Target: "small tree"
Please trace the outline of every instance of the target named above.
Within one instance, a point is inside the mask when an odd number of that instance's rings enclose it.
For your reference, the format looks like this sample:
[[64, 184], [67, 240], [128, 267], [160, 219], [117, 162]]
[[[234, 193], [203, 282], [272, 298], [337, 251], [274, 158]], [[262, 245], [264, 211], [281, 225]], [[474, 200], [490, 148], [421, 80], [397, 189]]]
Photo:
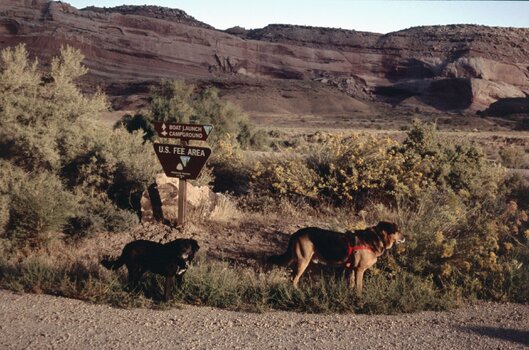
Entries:
[[[212, 124], [215, 128], [215, 132], [207, 140], [214, 148], [219, 140], [234, 140], [244, 147], [263, 147], [266, 142], [263, 133], [257, 132], [250, 123], [246, 114], [237, 106], [229, 102], [221, 100], [216, 88], [211, 87], [198, 92], [195, 86], [180, 80], [163, 80], [160, 84], [152, 89], [150, 104], [150, 110], [144, 115], [138, 113], [134, 116], [126, 115], [121, 122], [129, 132], [142, 129], [146, 139], [150, 139], [154, 136], [152, 122], [157, 121], [184, 123]], [[229, 135], [235, 135], [234, 139]]]

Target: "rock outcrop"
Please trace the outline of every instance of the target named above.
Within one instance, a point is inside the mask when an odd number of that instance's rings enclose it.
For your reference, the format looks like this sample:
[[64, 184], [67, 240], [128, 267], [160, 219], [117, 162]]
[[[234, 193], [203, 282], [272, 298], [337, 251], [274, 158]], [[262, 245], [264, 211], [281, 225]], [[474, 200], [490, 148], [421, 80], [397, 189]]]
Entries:
[[[23, 43], [46, 64], [66, 44], [79, 48], [85, 56], [90, 73], [84, 82], [86, 86], [101, 85], [115, 101], [123, 101], [119, 96], [134, 93], [144, 93], [147, 83], [166, 78], [180, 78], [213, 84], [221, 88], [224, 95], [241, 103], [249, 113], [294, 113], [342, 115], [355, 111], [366, 111], [373, 108], [372, 102], [382, 101], [397, 107], [413, 103], [444, 111], [471, 111], [484, 110], [497, 101], [508, 98], [521, 98], [529, 94], [529, 29], [502, 28], [468, 25], [417, 27], [384, 35], [347, 30], [286, 25], [270, 25], [261, 29], [251, 30], [235, 27], [223, 32], [197, 20], [180, 10], [148, 6], [122, 6], [104, 9], [92, 7], [79, 10], [65, 3], [42, 0], [4, 0], [0, 5], [0, 47]], [[262, 96], [262, 88], [275, 93], [274, 107], [254, 102]], [[306, 103], [310, 94], [321, 97], [316, 103]], [[338, 95], [342, 101], [334, 104]], [[320, 108], [327, 100], [328, 106]]]

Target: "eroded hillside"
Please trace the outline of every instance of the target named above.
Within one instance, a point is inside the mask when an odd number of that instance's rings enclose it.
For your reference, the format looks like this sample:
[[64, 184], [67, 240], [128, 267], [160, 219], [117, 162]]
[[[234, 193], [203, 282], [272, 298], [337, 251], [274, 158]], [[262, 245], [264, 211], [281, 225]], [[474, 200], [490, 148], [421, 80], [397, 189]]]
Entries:
[[32, 53], [44, 58], [45, 65], [66, 44], [81, 49], [90, 72], [84, 83], [87, 89], [100, 85], [108, 92], [116, 109], [132, 108], [147, 93], [149, 84], [164, 78], [181, 78], [204, 84], [215, 84], [226, 98], [237, 101], [250, 115], [258, 117], [298, 115], [308, 116], [345, 117], [361, 114], [375, 116], [386, 108], [405, 111], [440, 113], [455, 112], [473, 115], [478, 111], [486, 111], [493, 103], [495, 116], [517, 111], [509, 110], [512, 103], [500, 103], [505, 99], [526, 105], [529, 92], [529, 29], [499, 28], [470, 25], [419, 27], [391, 33], [385, 35], [347, 30], [286, 25], [270, 25], [261, 29], [251, 30], [235, 27], [226, 31], [220, 31], [187, 15], [184, 11], [150, 6], [123, 6], [103, 9], [92, 7], [80, 10], [65, 3], [40, 0], [5, 0], [0, 6], [0, 43], [3, 48], [24, 42]]

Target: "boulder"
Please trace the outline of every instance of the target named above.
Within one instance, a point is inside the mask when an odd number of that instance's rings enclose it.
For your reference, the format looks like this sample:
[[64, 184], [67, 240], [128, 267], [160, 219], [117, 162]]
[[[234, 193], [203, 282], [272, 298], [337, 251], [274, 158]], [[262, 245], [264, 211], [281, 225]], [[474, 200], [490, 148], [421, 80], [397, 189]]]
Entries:
[[[155, 181], [143, 194], [141, 200], [141, 222], [166, 222], [176, 224], [178, 217], [178, 209], [179, 179], [167, 177], [165, 174], [158, 174]], [[187, 182], [186, 197], [186, 203], [188, 210], [199, 210], [202, 214], [207, 216], [213, 212], [223, 195], [215, 193], [207, 186], [194, 186]]]

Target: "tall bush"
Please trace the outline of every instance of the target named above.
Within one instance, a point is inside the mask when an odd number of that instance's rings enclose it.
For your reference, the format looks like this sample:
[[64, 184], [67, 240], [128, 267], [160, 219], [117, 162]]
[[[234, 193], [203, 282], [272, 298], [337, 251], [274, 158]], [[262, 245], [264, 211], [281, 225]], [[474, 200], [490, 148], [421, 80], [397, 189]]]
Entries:
[[82, 94], [75, 81], [88, 71], [82, 64], [83, 57], [79, 50], [68, 47], [61, 49], [60, 55], [52, 60], [49, 71], [43, 73], [38, 69], [38, 60], [31, 61], [24, 45], [2, 50], [0, 72], [0, 159], [5, 167], [0, 185], [0, 200], [8, 206], [0, 212], [0, 229], [5, 236], [19, 238], [27, 243], [39, 242], [48, 232], [59, 231], [75, 232], [84, 230], [121, 229], [138, 221], [136, 215], [122, 210], [137, 208], [139, 196], [151, 181], [159, 167], [151, 148], [144, 145], [141, 135], [120, 130], [109, 130], [99, 125], [97, 120], [108, 104], [105, 96], [100, 92], [90, 95]]
[[41, 76], [37, 69], [37, 61], [30, 61], [24, 45], [19, 45], [13, 49], [7, 48], [2, 51], [2, 67], [0, 73], [0, 109], [2, 118], [0, 120], [0, 147], [3, 151], [2, 156], [28, 170], [46, 169], [56, 171], [61, 167], [61, 138], [68, 134], [71, 128], [79, 127], [77, 122], [93, 118], [106, 109], [106, 98], [100, 92], [90, 96], [83, 95], [75, 85], [75, 80], [86, 72], [81, 63], [83, 57], [79, 51], [68, 47], [61, 50], [61, 56], [53, 59], [50, 72]]
[[402, 229], [408, 236], [409, 240], [406, 245], [399, 247], [404, 252], [398, 256], [399, 265], [418, 275], [432, 276], [438, 287], [445, 290], [459, 289], [466, 295], [501, 300], [507, 299], [512, 290], [520, 283], [527, 285], [528, 280], [523, 281], [523, 276], [527, 277], [529, 255], [526, 248], [528, 235], [526, 233], [529, 226], [527, 213], [517, 207], [515, 202], [505, 202], [503, 199], [483, 202], [479, 204], [466, 204], [455, 195], [436, 192], [420, 198], [420, 206], [401, 203], [399, 212]]
[[249, 121], [247, 115], [237, 106], [230, 102], [221, 100], [217, 88], [211, 87], [200, 90], [193, 85], [180, 80], [162, 80], [160, 84], [152, 88], [150, 100], [150, 110], [144, 114], [138, 113], [134, 116], [126, 115], [121, 122], [129, 131], [143, 130], [146, 140], [154, 137], [152, 121], [159, 121], [185, 123], [212, 124], [215, 130], [208, 139], [208, 143], [214, 147], [221, 140], [229, 138], [233, 134], [239, 145], [245, 148], [252, 147], [256, 148], [265, 147], [266, 141], [263, 132], [256, 131]]
[[366, 205], [367, 201], [379, 201], [395, 203], [398, 198], [404, 197], [410, 199], [416, 198], [419, 194], [434, 190], [449, 193], [454, 193], [466, 200], [471, 198], [476, 199], [495, 195], [503, 178], [504, 169], [488, 161], [483, 153], [477, 146], [462, 143], [456, 144], [442, 141], [437, 137], [434, 125], [415, 123], [409, 132], [406, 140], [401, 144], [387, 138], [331, 135], [325, 136], [302, 152], [298, 150], [286, 152], [256, 162], [252, 176], [256, 192], [267, 193], [280, 197], [299, 197], [327, 199], [338, 205], [348, 205], [355, 204], [358, 208]]
[[70, 187], [80, 187], [83, 191], [92, 195], [102, 195], [107, 196], [115, 202], [120, 208], [133, 208], [138, 209], [138, 204], [139, 197], [143, 191], [152, 181], [156, 172], [160, 170], [160, 166], [151, 147], [145, 145], [142, 136], [138, 133], [129, 133], [122, 129], [109, 130], [100, 128], [94, 125], [88, 125], [84, 128], [75, 130], [62, 140], [64, 151], [63, 157], [64, 163], [62, 174], [68, 181]]
[[55, 174], [48, 172], [39, 172], [30, 174], [26, 177], [18, 189], [11, 194], [9, 232], [9, 237], [16, 240], [19, 244], [37, 246], [46, 242], [49, 232], [59, 232], [65, 229], [69, 223], [69, 219], [75, 216], [77, 211], [77, 199], [74, 194], [66, 190], [61, 181]]

